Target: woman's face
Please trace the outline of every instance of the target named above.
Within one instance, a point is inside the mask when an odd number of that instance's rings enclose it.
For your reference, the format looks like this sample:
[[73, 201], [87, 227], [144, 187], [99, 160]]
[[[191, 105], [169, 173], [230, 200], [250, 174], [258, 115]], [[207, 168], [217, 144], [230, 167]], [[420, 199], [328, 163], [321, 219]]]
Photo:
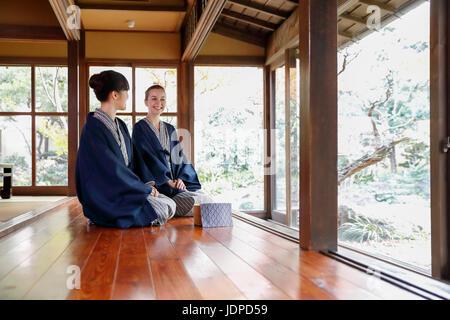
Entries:
[[128, 90], [122, 90], [119, 92], [113, 92], [114, 99], [115, 105], [117, 110], [125, 110], [126, 108], [126, 103], [128, 99]]
[[148, 95], [147, 101], [146, 99], [145, 103], [148, 108], [150, 114], [156, 115], [160, 115], [165, 110], [166, 104], [166, 100], [165, 91], [161, 89], [151, 89]]

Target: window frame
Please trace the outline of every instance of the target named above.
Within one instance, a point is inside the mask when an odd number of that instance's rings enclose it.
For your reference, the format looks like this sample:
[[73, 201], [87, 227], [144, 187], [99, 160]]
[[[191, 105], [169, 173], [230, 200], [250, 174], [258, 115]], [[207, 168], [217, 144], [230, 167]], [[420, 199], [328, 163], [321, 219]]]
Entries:
[[[262, 93], [263, 99], [263, 114], [262, 125], [263, 129], [267, 129], [267, 100], [267, 86], [272, 89], [272, 85], [266, 83], [267, 71], [266, 67], [264, 64], [264, 60], [259, 57], [237, 57], [229, 56], [231, 57], [223, 56], [199, 56], [199, 62], [196, 62], [193, 66], [193, 70], [197, 67], [252, 67], [261, 68], [262, 72], [262, 76], [261, 80], [263, 84], [263, 89]], [[240, 210], [238, 211], [257, 218], [264, 219], [268, 219], [268, 214], [271, 210], [270, 206], [271, 200], [270, 188], [271, 186], [271, 177], [264, 174], [264, 210], [257, 209], [253, 210]], [[191, 144], [193, 150], [194, 150], [195, 136], [195, 130], [194, 125], [195, 121], [192, 121]], [[264, 156], [270, 156], [269, 140], [264, 143]], [[195, 105], [195, 100], [191, 114], [194, 119]], [[195, 160], [195, 152], [192, 150], [192, 164]], [[263, 170], [267, 170], [266, 166], [263, 162]], [[270, 130], [265, 131], [270, 134]], [[267, 73], [271, 74], [271, 70]], [[194, 87], [191, 88], [195, 91]]]
[[[0, 58], [0, 66], [11, 67], [31, 67], [31, 111], [27, 112], [4, 112], [0, 111], [0, 116], [31, 116], [31, 175], [32, 181], [30, 186], [13, 186], [13, 191], [15, 195], [66, 195], [70, 186], [67, 185], [63, 186], [39, 186], [36, 182], [36, 176], [37, 172], [36, 167], [36, 117], [43, 116], [62, 116], [69, 117], [69, 112], [42, 112], [36, 111], [36, 67], [68, 67], [67, 59], [53, 58]], [[70, 162], [68, 162], [68, 168], [67, 173], [69, 173]], [[68, 121], [69, 127], [71, 125]], [[70, 148], [68, 145], [68, 152]]]
[[[285, 49], [284, 55], [270, 65], [271, 98], [270, 109], [270, 127], [275, 129], [276, 95], [276, 70], [283, 66], [285, 70], [284, 89], [285, 111], [285, 161], [286, 183], [286, 213], [275, 209], [276, 198], [275, 189], [275, 174], [270, 175], [270, 183], [272, 187], [270, 190], [271, 205], [270, 210], [270, 220], [283, 225], [294, 230], [299, 230], [294, 225], [292, 213], [292, 198], [291, 189], [292, 185], [291, 180], [291, 152], [292, 148], [291, 143], [291, 125], [290, 84], [290, 68], [296, 68], [296, 50], [298, 49], [298, 45]], [[276, 138], [274, 134], [271, 135], [271, 157], [273, 162], [276, 163], [276, 146], [274, 142]]]
[[[150, 68], [161, 69], [165, 68], [176, 69], [177, 75], [177, 112], [165, 112], [160, 115], [163, 116], [177, 117], [177, 129], [180, 122], [180, 87], [180, 65], [178, 61], [143, 61], [129, 60], [125, 61], [121, 60], [99, 59], [88, 59], [86, 62], [86, 83], [89, 84], [90, 72], [90, 67], [129, 67], [132, 71], [132, 84], [130, 88], [131, 94], [131, 99], [132, 107], [131, 112], [118, 112], [117, 116], [131, 116], [133, 126], [136, 122], [136, 117], [144, 116], [148, 113], [144, 112], [136, 112], [136, 68]], [[90, 112], [90, 90], [86, 89], [86, 102], [84, 111], [86, 115]], [[79, 124], [81, 129], [85, 122]]]

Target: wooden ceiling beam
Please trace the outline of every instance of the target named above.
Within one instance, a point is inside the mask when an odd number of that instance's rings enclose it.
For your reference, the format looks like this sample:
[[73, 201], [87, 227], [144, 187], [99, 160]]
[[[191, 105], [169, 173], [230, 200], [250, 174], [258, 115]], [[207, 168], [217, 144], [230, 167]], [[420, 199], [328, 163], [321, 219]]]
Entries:
[[393, 14], [396, 12], [396, 8], [393, 6], [388, 4], [382, 3], [378, 1], [372, 0], [359, 0], [360, 3], [370, 6], [368, 5], [372, 5], [377, 6], [381, 9]]
[[237, 29], [227, 26], [223, 24], [218, 23], [213, 27], [213, 32], [224, 36], [232, 38], [236, 40], [242, 41], [262, 47], [265, 47], [266, 44], [265, 39], [258, 35], [246, 32], [238, 31]]
[[290, 17], [279, 26], [277, 30], [272, 33], [267, 40], [266, 55], [266, 64], [271, 64], [277, 61], [283, 57], [286, 49], [298, 46], [299, 38], [299, 23], [298, 10], [294, 10]]
[[[71, 28], [68, 23], [70, 14], [75, 14], [71, 12], [67, 13], [67, 9], [71, 6], [75, 4], [74, 0], [48, 0], [54, 12], [67, 39], [67, 40], [71, 41], [75, 40], [76, 41], [80, 40], [80, 29], [79, 29]], [[80, 20], [80, 27], [81, 29], [81, 17]]]
[[214, 1], [208, 1], [196, 25], [193, 33], [186, 45], [183, 53], [181, 59], [182, 62], [187, 62], [194, 61], [209, 34], [212, 30], [218, 19], [227, 1], [228, 0], [216, 0]]
[[254, 10], [258, 12], [264, 13], [266, 14], [275, 16], [282, 19], [286, 19], [290, 17], [291, 12], [283, 11], [269, 7], [256, 3], [248, 1], [249, 0], [228, 0], [228, 3], [240, 6]]
[[181, 6], [158, 6], [154, 5], [154, 6], [146, 4], [145, 5], [131, 4], [113, 4], [91, 3], [76, 3], [81, 9], [85, 9], [108, 10], [118, 10], [141, 11], [152, 11], [175, 12], [187, 12], [187, 5]]
[[187, 5], [186, 6], [186, 13], [183, 19], [182, 28], [185, 27], [188, 21], [188, 19], [192, 10], [193, 10], [195, 0], [186, 0]]
[[232, 11], [231, 10], [223, 9], [222, 12], [222, 16], [223, 16], [236, 20], [256, 26], [262, 28], [266, 30], [273, 31], [278, 27], [277, 25], [260, 19], [255, 18]]
[[352, 8], [357, 4], [359, 3], [359, 0], [338, 0], [338, 8], [337, 12], [338, 16], [339, 16], [348, 11]]
[[48, 40], [65, 41], [66, 37], [64, 33], [60, 27], [40, 26], [32, 26], [10, 25], [0, 25], [0, 39], [28, 40]]
[[352, 33], [345, 31], [338, 31], [339, 36], [341, 36], [348, 39], [353, 39], [354, 35]]
[[367, 19], [362, 18], [345, 13], [341, 15], [338, 17], [346, 20], [349, 21], [350, 21], [363, 26], [367, 26]]

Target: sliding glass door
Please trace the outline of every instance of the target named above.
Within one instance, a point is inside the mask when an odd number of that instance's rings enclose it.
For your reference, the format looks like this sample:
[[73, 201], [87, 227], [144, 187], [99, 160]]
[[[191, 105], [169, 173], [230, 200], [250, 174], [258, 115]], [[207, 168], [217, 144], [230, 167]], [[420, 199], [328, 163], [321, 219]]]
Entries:
[[300, 130], [299, 77], [299, 68], [298, 49], [288, 49], [285, 54], [282, 65], [276, 68], [272, 73], [274, 88], [273, 92], [275, 96], [274, 103], [272, 107], [272, 159], [274, 159], [274, 174], [271, 178], [271, 201], [272, 205], [271, 212], [271, 219], [282, 224], [298, 229], [299, 225], [299, 203], [300, 169]]
[[339, 50], [339, 104], [338, 127], [339, 244], [429, 274], [431, 273], [430, 130], [430, 3], [424, 2], [392, 22], [387, 24], [378, 31], [366, 34], [361, 40], [347, 44]]

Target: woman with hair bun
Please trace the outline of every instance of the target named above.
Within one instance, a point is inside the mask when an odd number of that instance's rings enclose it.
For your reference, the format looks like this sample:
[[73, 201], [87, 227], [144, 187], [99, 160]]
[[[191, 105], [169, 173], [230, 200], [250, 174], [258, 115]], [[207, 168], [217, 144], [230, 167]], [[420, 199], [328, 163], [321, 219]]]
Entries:
[[173, 200], [159, 193], [152, 183], [145, 184], [133, 172], [133, 164], [135, 160], [133, 156], [133, 145], [126, 124], [115, 115], [118, 110], [125, 110], [128, 97], [129, 83], [122, 74], [109, 70], [92, 76], [89, 81], [89, 85], [94, 91], [97, 98], [101, 103], [101, 107], [88, 114], [86, 123], [82, 131], [76, 165], [76, 189], [78, 198], [83, 207], [84, 215], [93, 223], [100, 226], [121, 228], [140, 227], [151, 225], [162, 225], [174, 216], [176, 206]]

